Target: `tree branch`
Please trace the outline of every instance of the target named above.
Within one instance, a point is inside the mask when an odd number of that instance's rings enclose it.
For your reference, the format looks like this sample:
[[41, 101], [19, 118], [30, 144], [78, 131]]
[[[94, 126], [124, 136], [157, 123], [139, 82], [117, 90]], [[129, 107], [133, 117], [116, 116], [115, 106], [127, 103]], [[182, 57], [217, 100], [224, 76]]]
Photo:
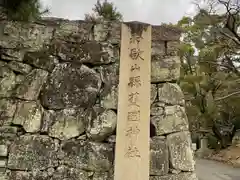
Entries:
[[236, 95], [240, 94], [240, 91], [238, 91], [233, 93], [232, 93], [222, 97], [214, 99], [216, 100], [214, 101], [218, 101], [225, 100], [225, 99], [230, 97]]

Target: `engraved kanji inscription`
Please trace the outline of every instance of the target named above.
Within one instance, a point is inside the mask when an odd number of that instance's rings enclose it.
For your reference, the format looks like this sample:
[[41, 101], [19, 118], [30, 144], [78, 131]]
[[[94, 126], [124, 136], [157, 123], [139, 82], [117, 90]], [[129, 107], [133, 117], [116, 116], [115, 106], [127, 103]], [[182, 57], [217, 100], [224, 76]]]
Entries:
[[139, 99], [139, 93], [137, 92], [133, 92], [129, 94], [128, 97], [128, 101], [130, 105], [133, 105], [139, 107], [138, 101]]
[[137, 124], [133, 125], [132, 125], [127, 128], [126, 132], [126, 136], [131, 137], [129, 136], [136, 135], [140, 132], [140, 129], [139, 129]]
[[128, 55], [132, 58], [130, 59], [136, 60], [140, 59], [143, 60], [145, 59], [141, 57], [141, 54], [145, 51], [142, 51], [138, 48], [133, 48], [131, 49], [130, 50], [130, 54]]
[[132, 145], [130, 145], [129, 147], [128, 145], [127, 151], [125, 155], [125, 157], [130, 158], [139, 157], [137, 158], [141, 157], [140, 154], [140, 152], [136, 146]]
[[143, 38], [143, 37], [136, 34], [135, 35], [134, 33], [130, 39], [130, 41], [131, 45], [132, 43], [136, 43], [139, 44], [139, 43]]
[[130, 77], [129, 80], [128, 86], [133, 87], [140, 87], [141, 85], [141, 81], [140, 76], [135, 76], [137, 77]]
[[130, 70], [133, 71], [138, 70], [136, 71], [140, 71], [140, 66], [137, 64], [133, 64], [135, 65], [132, 65]]
[[128, 113], [127, 117], [128, 121], [139, 121], [140, 119], [140, 111], [138, 110], [139, 111], [134, 111], [128, 112]]

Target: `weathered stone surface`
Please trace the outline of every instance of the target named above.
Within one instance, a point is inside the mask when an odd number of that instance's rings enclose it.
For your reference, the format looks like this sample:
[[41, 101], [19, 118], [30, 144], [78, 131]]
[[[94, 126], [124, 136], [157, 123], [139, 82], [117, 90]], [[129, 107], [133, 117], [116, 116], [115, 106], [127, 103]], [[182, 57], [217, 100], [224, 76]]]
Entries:
[[[98, 180], [113, 180], [114, 147], [116, 140], [115, 132], [117, 119], [116, 114], [118, 102], [119, 67], [119, 57], [121, 34], [121, 23], [104, 21], [94, 24], [81, 21], [72, 21], [51, 18], [47, 20], [40, 20], [39, 24], [1, 21], [2, 30], [0, 34], [0, 45], [3, 51], [0, 62], [0, 180], [5, 180], [1, 172], [7, 170], [6, 180], [56, 180], [64, 179], [71, 180], [87, 179]], [[184, 102], [183, 94], [177, 84], [173, 84], [180, 77], [180, 61], [176, 54], [179, 36], [174, 30], [153, 26], [152, 43], [151, 105], [151, 123], [150, 174], [154, 176], [149, 178], [164, 180], [197, 180], [194, 173], [182, 173], [182, 171], [190, 171], [194, 169], [192, 165], [193, 160], [190, 156], [191, 145], [188, 141], [188, 136], [181, 131], [188, 131], [187, 121], [183, 106]], [[9, 165], [7, 157], [9, 153]], [[38, 103], [40, 99], [42, 106]]]
[[100, 101], [101, 107], [102, 107], [106, 109], [115, 109], [116, 111], [118, 104], [118, 86], [111, 86], [108, 93], [107, 91], [106, 93], [106, 89], [105, 88], [105, 92], [101, 93], [100, 96]]
[[11, 123], [11, 121], [12, 117], [13, 117], [16, 110], [16, 102], [14, 100], [10, 99], [0, 99], [0, 120], [3, 122], [0, 122], [0, 124], [4, 124], [6, 123], [2, 121], [6, 121], [6, 119], [10, 120], [10, 122], [7, 123]]
[[159, 116], [153, 116], [151, 119], [152, 124], [155, 126], [157, 135], [162, 135], [169, 134], [175, 132], [184, 131], [188, 131], [188, 122], [186, 113], [184, 108], [178, 105], [174, 106], [166, 106], [165, 109], [164, 114]]
[[57, 156], [56, 152], [58, 148], [58, 143], [47, 136], [39, 135], [25, 135], [27, 136], [22, 136], [16, 139], [12, 145], [10, 147], [8, 166], [9, 169], [26, 170], [32, 170], [36, 169], [39, 170], [43, 170], [51, 167], [55, 167], [58, 165]]
[[170, 105], [183, 105], [185, 104], [184, 97], [183, 93], [181, 89], [177, 84], [173, 83], [165, 83], [163, 84], [159, 84], [158, 87], [158, 93], [159, 101]]
[[15, 180], [30, 180], [31, 178], [31, 174], [29, 172], [19, 171], [12, 171], [9, 176], [10, 179]]
[[[23, 59], [24, 55], [24, 51], [22, 51], [18, 49], [19, 50], [15, 49], [10, 49], [6, 48], [8, 49], [4, 49], [4, 55], [3, 53], [1, 58], [8, 61], [20, 61], [20, 63]], [[2, 43], [1, 41], [0, 39], [0, 43]], [[7, 46], [9, 45], [7, 44], [6, 44]]]
[[30, 65], [15, 61], [10, 61], [8, 64], [8, 65], [13, 71], [24, 74], [27, 74], [31, 72], [32, 68]]
[[0, 145], [0, 157], [6, 157], [8, 154], [8, 149], [7, 145]]
[[52, 178], [50, 179], [53, 180], [66, 180], [64, 179], [69, 180], [87, 180], [88, 178], [88, 173], [85, 171], [73, 168], [72, 168], [65, 166], [62, 166], [58, 167], [54, 173]]
[[52, 125], [49, 129], [49, 135], [52, 137], [59, 138], [57, 139], [63, 140], [67, 140], [71, 138], [76, 137], [82, 134], [85, 130], [84, 116], [85, 114], [83, 109], [64, 109], [63, 111], [57, 112], [54, 118]]
[[42, 118], [41, 128], [41, 132], [48, 133], [51, 126], [53, 125], [54, 121], [56, 121], [56, 115], [55, 111], [51, 110], [44, 110]]
[[178, 56], [174, 56], [176, 57], [169, 57], [162, 59], [163, 58], [157, 59], [153, 58], [153, 59], [151, 62], [151, 82], [154, 83], [174, 81], [180, 78], [180, 60]]
[[76, 141], [71, 140], [62, 145], [62, 153], [61, 158], [64, 164], [74, 167], [87, 170], [90, 171], [97, 171], [95, 172], [104, 171], [109, 171], [111, 168], [113, 164], [114, 155], [113, 154], [113, 145], [105, 143], [90, 142], [75, 140]]
[[16, 76], [14, 72], [12, 71], [11, 70], [9, 67], [5, 66], [0, 66], [0, 97], [10, 97], [12, 93], [12, 91], [16, 84]]
[[36, 132], [40, 131], [41, 125], [41, 121], [42, 117], [43, 109], [40, 104], [37, 103], [33, 101], [27, 102], [23, 102], [25, 101], [18, 103], [17, 108], [15, 115], [13, 119], [13, 123], [17, 125], [22, 125], [23, 127], [26, 132]]
[[18, 49], [19, 47], [33, 51], [36, 50], [43, 48], [44, 44], [48, 44], [51, 40], [52, 34], [53, 29], [50, 28], [42, 25], [30, 23], [22, 23], [15, 21], [5, 21], [1, 23], [3, 29], [0, 40], [0, 45], [5, 48], [9, 48]]
[[107, 172], [95, 172], [92, 177], [93, 177], [93, 180], [105, 180], [109, 179], [109, 173]]
[[0, 143], [2, 144], [9, 145], [11, 141], [12, 141], [16, 138], [17, 134], [18, 127], [17, 129], [17, 127], [5, 126], [0, 126]]
[[150, 114], [153, 116], [160, 116], [164, 114], [165, 104], [163, 103], [155, 102], [157, 103], [153, 103], [151, 106], [151, 110]]
[[157, 87], [157, 85], [155, 84], [151, 84], [151, 91], [150, 102], [151, 104], [156, 100], [158, 92]]
[[195, 161], [194, 163], [192, 148], [191, 149], [191, 144], [190, 133], [187, 131], [183, 132], [180, 132], [168, 135], [167, 138], [167, 142], [169, 150], [170, 156], [170, 163], [171, 167], [178, 170], [187, 171], [194, 171]]
[[198, 179], [195, 173], [189, 173], [185, 172], [187, 173], [173, 174], [172, 174], [161, 176], [150, 176], [150, 180], [198, 180]]
[[[7, 165], [7, 159], [5, 159], [1, 158], [0, 161], [0, 177], [1, 175], [1, 171], [5, 169]], [[1, 180], [1, 176], [0, 179]]]
[[27, 75], [22, 84], [18, 85], [14, 94], [17, 98], [28, 100], [37, 100], [38, 97], [41, 89], [43, 85], [47, 78], [48, 74], [48, 72], [44, 70], [38, 69], [34, 69], [32, 72]]
[[[74, 21], [64, 20], [60, 19], [60, 21], [56, 24], [60, 25], [55, 30], [54, 38], [61, 38], [65, 36], [70, 36], [68, 35], [76, 34], [78, 35], [80, 40], [89, 40], [92, 27], [93, 26], [92, 23], [79, 20], [80, 21]], [[54, 24], [56, 22], [55, 20]]]
[[9, 176], [11, 180], [48, 180], [51, 178], [49, 177], [48, 176], [47, 172], [41, 171], [28, 172], [20, 171], [12, 171]]
[[154, 137], [150, 142], [150, 175], [164, 175], [168, 173], [169, 169], [168, 148], [167, 150], [166, 140], [156, 137]]
[[52, 42], [52, 48], [54, 55], [55, 55], [61, 58], [61, 60], [66, 61], [82, 63], [95, 64], [108, 64], [112, 62], [115, 62], [119, 53], [116, 51], [118, 50], [113, 47], [113, 45], [107, 42], [87, 41], [83, 41], [80, 34], [73, 34], [65, 36], [64, 36], [58, 39], [54, 39]]
[[114, 156], [113, 149], [113, 145], [104, 143], [89, 142], [87, 146], [88, 156], [88, 169], [94, 171], [108, 171], [112, 168], [113, 164]]
[[109, 90], [111, 86], [117, 86], [119, 82], [119, 61], [113, 64], [107, 65], [102, 65], [101, 67], [97, 67], [96, 69], [100, 74], [102, 80], [104, 84], [104, 91], [108, 91]]
[[236, 131], [232, 140], [232, 144], [236, 146], [240, 147], [240, 130], [239, 130], [237, 131]]
[[58, 60], [54, 57], [51, 55], [50, 55], [48, 51], [37, 51], [35, 52], [29, 52], [25, 54], [23, 62], [30, 64], [35, 67], [41, 69], [43, 69], [50, 72], [54, 69], [55, 66], [58, 62]]
[[[166, 54], [164, 41], [152, 41], [152, 53], [151, 53], [154, 58], [153, 59], [156, 57], [160, 57], [159, 58], [166, 56], [164, 55]], [[160, 66], [159, 68], [161, 68]]]
[[101, 84], [101, 80], [98, 74], [93, 70], [83, 65], [76, 65], [69, 63], [64, 63], [62, 64], [58, 64], [53, 71], [48, 80], [42, 92], [41, 97], [42, 104], [50, 109], [60, 109], [76, 107], [91, 107], [95, 103], [97, 95], [100, 89]]
[[109, 29], [110, 23], [105, 21], [102, 21], [102, 22], [95, 25], [94, 28], [93, 32], [94, 38], [94, 40], [99, 41], [106, 41], [108, 39], [109, 35]]
[[87, 134], [90, 139], [97, 141], [103, 141], [115, 131], [117, 124], [117, 116], [115, 112], [111, 110], [106, 110], [94, 117], [94, 114], [89, 122], [89, 124], [87, 130]]

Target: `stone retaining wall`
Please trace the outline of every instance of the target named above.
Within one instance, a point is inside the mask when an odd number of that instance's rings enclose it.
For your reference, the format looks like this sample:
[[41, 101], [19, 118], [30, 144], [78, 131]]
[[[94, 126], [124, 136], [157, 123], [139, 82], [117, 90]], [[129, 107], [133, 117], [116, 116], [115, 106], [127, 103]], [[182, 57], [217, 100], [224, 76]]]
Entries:
[[[0, 72], [0, 180], [60, 180], [64, 179], [73, 180], [87, 179], [96, 180], [113, 180], [113, 171], [115, 139], [115, 134], [117, 122], [117, 111], [120, 39], [120, 24], [107, 22], [95, 25], [81, 21], [71, 21], [56, 19], [33, 23], [28, 23], [1, 21], [0, 26], [0, 45], [1, 49]], [[197, 179], [194, 172], [194, 163], [188, 126], [184, 105], [184, 96], [176, 81], [180, 75], [180, 60], [176, 53], [180, 34], [178, 30], [164, 26], [153, 26], [152, 35], [152, 55], [151, 120], [151, 153], [150, 172], [152, 180], [193, 180]]]

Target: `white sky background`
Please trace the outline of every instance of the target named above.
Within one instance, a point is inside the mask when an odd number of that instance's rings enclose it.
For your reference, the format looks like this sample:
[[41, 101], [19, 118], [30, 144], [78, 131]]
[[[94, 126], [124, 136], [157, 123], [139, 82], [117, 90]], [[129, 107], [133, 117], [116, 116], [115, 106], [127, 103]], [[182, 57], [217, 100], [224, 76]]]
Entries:
[[[148, 23], [153, 24], [170, 23], [175, 23], [179, 20], [185, 15], [194, 13], [194, 9], [192, 3], [191, 5], [192, 0], [110, 0], [108, 1], [113, 2], [118, 9], [123, 15], [124, 21], [139, 21]], [[45, 6], [49, 8], [51, 13], [47, 16], [63, 18], [73, 20], [80, 20], [84, 19], [84, 15], [87, 13], [92, 12], [92, 9], [97, 0], [41, 0]]]

